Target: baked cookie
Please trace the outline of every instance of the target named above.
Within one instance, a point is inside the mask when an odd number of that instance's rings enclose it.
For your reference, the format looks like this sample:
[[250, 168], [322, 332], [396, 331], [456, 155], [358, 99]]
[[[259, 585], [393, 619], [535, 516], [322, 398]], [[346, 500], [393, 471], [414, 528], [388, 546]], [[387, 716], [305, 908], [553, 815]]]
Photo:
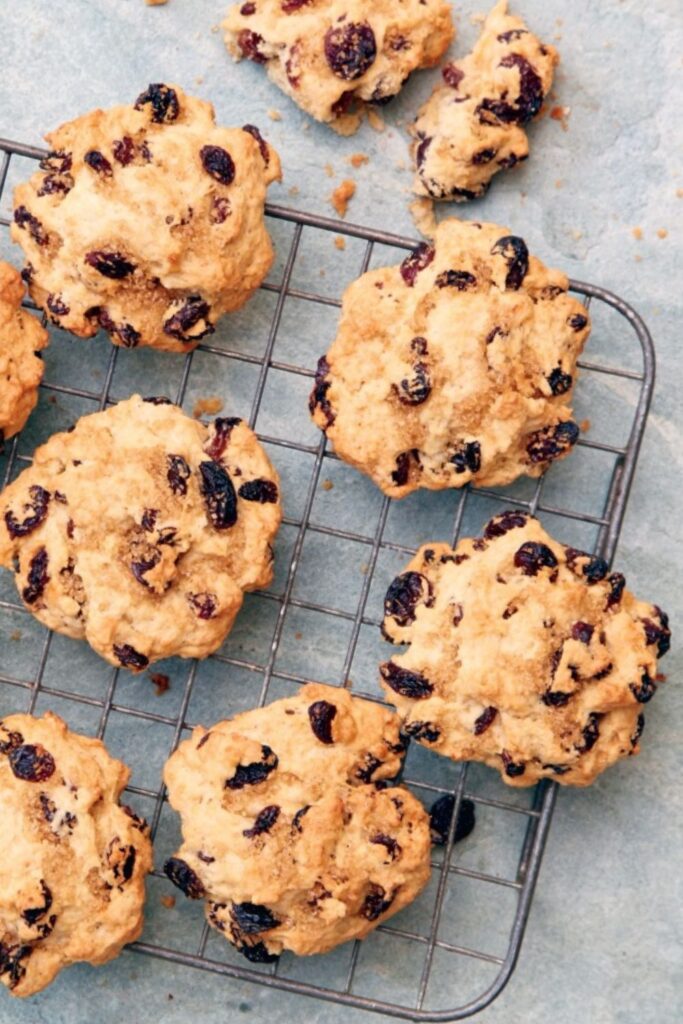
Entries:
[[269, 77], [298, 105], [319, 121], [327, 122], [342, 134], [351, 134], [358, 128], [365, 104], [383, 104], [393, 97], [414, 70], [438, 63], [454, 36], [450, 5], [444, 0], [319, 0], [257, 0], [233, 5], [223, 23], [226, 46], [236, 60], [244, 58], [267, 65]]
[[507, 14], [507, 0], [500, 0], [490, 13], [474, 50], [463, 60], [448, 64], [443, 69], [444, 84], [437, 86], [410, 129], [415, 139], [412, 150], [417, 169], [414, 192], [438, 200], [466, 201], [485, 194], [493, 175], [499, 171], [513, 167], [528, 156], [529, 146], [524, 126], [539, 113], [545, 97], [550, 90], [559, 56], [555, 48], [538, 40], [526, 27], [522, 19]]
[[81, 337], [91, 337], [102, 327], [116, 346], [145, 346], [186, 353], [213, 331], [220, 316], [243, 305], [268, 274], [274, 254], [263, 218], [267, 184], [281, 177], [279, 157], [251, 124], [242, 129], [217, 127], [212, 104], [184, 94], [178, 87], [152, 83], [134, 104], [94, 111], [64, 125], [46, 137], [51, 149], [32, 178], [15, 189], [12, 238], [22, 246], [28, 263], [24, 271], [32, 297], [54, 322]]
[[370, 271], [351, 285], [344, 294], [339, 332], [327, 355], [320, 360], [309, 405], [315, 421], [333, 443], [338, 456], [369, 475], [386, 494], [399, 498], [420, 487], [435, 489], [463, 486], [471, 481], [483, 485], [504, 485], [521, 475], [539, 476], [553, 460], [566, 455], [578, 438], [579, 428], [571, 419], [571, 401], [577, 361], [590, 332], [587, 310], [567, 293], [568, 280], [562, 272], [549, 269], [529, 254], [524, 241], [500, 226], [450, 220], [440, 223], [433, 246], [423, 243], [398, 266]]
[[272, 542], [282, 518], [277, 475], [252, 431], [239, 419], [220, 418], [210, 428], [190, 418], [166, 399], [144, 399], [136, 396], [102, 412], [81, 418], [71, 432], [56, 434], [35, 452], [33, 462], [0, 496], [0, 565], [14, 569], [17, 587], [27, 608], [46, 626], [75, 638], [83, 638], [110, 663], [141, 672], [152, 662], [170, 656], [205, 657], [217, 649], [226, 637], [243, 601], [243, 593], [269, 584], [272, 576]]
[[637, 600], [625, 587], [624, 575], [610, 571], [605, 561], [552, 540], [536, 520], [519, 511], [508, 511], [490, 520], [481, 539], [465, 539], [453, 550], [442, 544], [424, 546], [390, 586], [385, 601], [384, 635], [393, 643], [410, 645], [407, 652], [381, 665], [384, 689], [403, 717], [405, 731], [421, 743], [457, 761], [480, 761], [500, 770], [503, 780], [511, 786], [529, 786], [545, 776], [564, 784], [586, 786], [618, 759], [638, 752], [643, 723], [643, 707], [657, 690], [657, 659], [669, 649], [668, 617], [659, 607]]
[[309, 683], [294, 696], [222, 721], [208, 730], [198, 727], [171, 757], [163, 771], [171, 805], [182, 817], [183, 845], [164, 867], [168, 877], [192, 899], [206, 899], [207, 920], [251, 961], [270, 962], [286, 949], [302, 955], [325, 952], [350, 939], [361, 938], [409, 903], [427, 883], [430, 872], [429, 819], [421, 804], [404, 788], [386, 783], [399, 773], [405, 748], [399, 735], [399, 718], [378, 704], [352, 697], [344, 689]]
[[3, 447], [3, 442], [21, 430], [37, 402], [38, 388], [43, 376], [44, 366], [39, 353], [48, 343], [48, 334], [36, 318], [21, 308], [25, 289], [19, 273], [8, 264], [0, 261], [0, 453]]
[[18, 713], [0, 722], [0, 979], [15, 996], [29, 996], [46, 987], [63, 967], [82, 960], [97, 966], [117, 956], [124, 945], [137, 939], [142, 931], [145, 877], [151, 868], [152, 856], [147, 824], [118, 800], [131, 774], [124, 764], [110, 756], [102, 742], [71, 732], [60, 718], [48, 711], [41, 719]]

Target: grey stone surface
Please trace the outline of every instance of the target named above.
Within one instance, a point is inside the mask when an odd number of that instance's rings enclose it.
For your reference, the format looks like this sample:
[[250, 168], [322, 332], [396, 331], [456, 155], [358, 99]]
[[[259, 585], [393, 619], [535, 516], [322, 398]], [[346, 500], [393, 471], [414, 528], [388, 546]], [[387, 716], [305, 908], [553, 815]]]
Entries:
[[[681, 620], [681, 470], [682, 466], [681, 243], [683, 188], [680, 0], [520, 1], [514, 6], [563, 53], [556, 101], [571, 108], [567, 131], [548, 117], [532, 128], [532, 159], [517, 172], [497, 179], [486, 199], [455, 213], [504, 223], [525, 236], [535, 253], [575, 277], [608, 286], [632, 302], [650, 324], [658, 350], [658, 385], [617, 560], [634, 589], [669, 609], [675, 629]], [[484, 1024], [672, 1024], [683, 1019], [680, 843], [682, 818], [680, 653], [676, 643], [663, 668], [670, 678], [648, 710], [643, 754], [606, 774], [589, 792], [561, 792], [518, 970], [502, 997], [477, 1018]], [[285, 180], [273, 200], [329, 215], [328, 193], [348, 175], [359, 185], [348, 219], [414, 234], [407, 208], [409, 182], [404, 131], [400, 127], [431, 89], [432, 73], [416, 77], [384, 115], [388, 129], [381, 135], [366, 127], [346, 141], [312, 123], [269, 84], [259, 67], [231, 64], [213, 27], [223, 14], [221, 0], [175, 0], [153, 9], [140, 0], [4, 0], [0, 5], [0, 133], [33, 144], [48, 129], [93, 107], [131, 100], [150, 81], [173, 81], [212, 100], [223, 123], [258, 123], [284, 156]], [[240, 1020], [278, 1024], [294, 1019], [349, 1024], [374, 1019], [367, 1014], [301, 999], [126, 953], [105, 969], [73, 968], [37, 999], [21, 1004], [0, 993], [1, 1024], [103, 1024]], [[285, 669], [335, 681], [346, 638], [315, 636], [320, 624], [310, 619], [288, 623], [281, 655]], [[374, 490], [342, 467], [330, 466], [336, 489], [316, 493], [316, 517], [360, 529], [377, 511]], [[203, 665], [190, 712], [194, 721], [234, 711], [253, 701], [253, 681], [233, 670], [228, 687], [216, 662]], [[130, 759], [141, 784], [153, 784], [168, 736], [161, 725], [151, 732], [115, 715], [107, 737], [114, 750]], [[108, 684], [107, 670], [84, 647], [59, 639], [51, 646], [45, 681], [65, 681], [87, 695], [102, 696]], [[48, 378], [100, 387], [108, 352], [103, 342], [82, 345], [56, 336], [47, 358]], [[447, 535], [452, 499], [435, 495], [390, 513], [390, 535], [407, 543]], [[408, 985], [417, 965], [408, 949], [383, 941], [364, 952], [360, 991], [385, 996], [387, 983]], [[463, 863], [510, 876], [510, 843], [519, 841], [517, 820], [497, 827], [485, 817], [462, 851]], [[635, 399], [631, 385], [595, 384], [587, 374], [579, 387], [579, 406], [601, 430], [616, 432]], [[43, 643], [40, 628], [24, 617], [1, 625], [0, 670], [32, 677]], [[308, 366], [330, 336], [333, 320], [308, 323], [289, 308], [279, 343], [292, 359]], [[498, 911], [463, 889], [447, 903], [449, 939], [474, 926], [495, 945]], [[149, 352], [119, 361], [112, 394], [124, 395], [150, 375], [174, 388], [181, 364]], [[151, 935], [178, 947], [197, 929], [198, 908], [159, 909], [163, 882], [150, 884]], [[296, 269], [303, 281], [326, 270], [318, 285], [334, 292], [355, 274], [360, 255], [351, 245], [346, 253], [312, 251]], [[598, 467], [580, 468], [578, 453], [549, 484], [576, 508], [589, 508], [605, 478]], [[227, 647], [255, 660], [271, 636], [273, 606], [257, 596]], [[488, 976], [473, 960], [439, 972], [438, 1006], [456, 1005], [483, 988]], [[306, 387], [273, 379], [259, 426], [273, 431], [293, 429], [287, 415], [301, 407]], [[90, 407], [60, 400], [55, 406], [44, 401], [21, 441], [23, 452]], [[195, 392], [202, 395], [217, 380], [236, 411], [253, 385], [247, 365], [224, 381], [210, 358], [198, 359]], [[263, 351], [271, 299], [264, 295], [230, 329], [246, 351]], [[299, 508], [310, 464], [278, 449], [291, 515]], [[370, 688], [379, 650], [375, 636], [363, 634], [351, 675]], [[342, 951], [323, 961], [289, 967], [296, 976], [334, 981], [346, 965]], [[592, 343], [615, 362], [635, 359], [622, 335], [605, 327]], [[452, 51], [463, 55], [477, 33], [469, 18], [477, 8], [470, 2], [455, 5], [460, 33]], [[296, 584], [299, 597], [315, 589], [318, 551], [305, 552]], [[128, 679], [119, 679], [116, 698], [144, 708], [154, 700]], [[97, 725], [90, 708], [50, 704], [84, 730]], [[452, 766], [421, 763], [419, 754], [413, 772], [452, 778]], [[178, 826], [164, 813], [159, 846], [171, 848]], [[344, 159], [358, 150], [371, 156], [370, 164], [352, 171]], [[9, 711], [17, 692], [1, 688], [0, 711]], [[284, 529], [278, 555], [282, 565], [294, 537]], [[6, 638], [19, 624], [23, 634], [20, 654]], [[163, 710], [173, 715], [179, 691], [172, 687]], [[293, 425], [304, 439], [311, 434], [304, 414]], [[211, 954], [229, 961], [231, 953], [212, 940]], [[382, 583], [397, 566], [388, 562], [377, 569]], [[339, 550], [339, 557], [355, 572], [353, 552]], [[182, 666], [171, 665], [173, 684], [182, 685]], [[346, 486], [353, 499], [351, 511], [338, 499]], [[496, 786], [482, 773], [473, 773], [477, 786]], [[474, 503], [474, 530], [487, 514]], [[265, 112], [275, 107], [284, 117], [272, 123]], [[0, 594], [11, 593], [11, 581], [2, 577]], [[295, 630], [304, 632], [304, 643], [294, 644]]]

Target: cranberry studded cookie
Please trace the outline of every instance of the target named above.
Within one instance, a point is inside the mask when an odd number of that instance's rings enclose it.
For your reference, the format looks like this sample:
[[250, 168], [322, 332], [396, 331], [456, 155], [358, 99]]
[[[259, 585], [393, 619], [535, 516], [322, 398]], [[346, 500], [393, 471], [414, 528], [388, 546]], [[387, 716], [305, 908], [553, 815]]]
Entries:
[[75, 638], [85, 638], [96, 651], [113, 664], [141, 672], [153, 661], [170, 656], [205, 657], [221, 646], [241, 606], [244, 592], [266, 585], [272, 578], [272, 547], [281, 517], [277, 475], [252, 431], [240, 419], [217, 419], [211, 428], [191, 419], [167, 400], [134, 397], [110, 409], [81, 418], [71, 432], [56, 434], [35, 452], [33, 462], [0, 496], [0, 565], [14, 569], [17, 587], [26, 607], [46, 626]]
[[404, 719], [405, 731], [426, 746], [457, 761], [481, 761], [498, 770], [510, 786], [528, 786], [547, 776], [568, 785], [586, 786], [617, 760], [638, 752], [644, 720], [642, 711], [657, 689], [657, 658], [669, 650], [670, 634], [667, 615], [658, 607], [638, 600], [625, 587], [624, 575], [609, 571], [606, 561], [558, 543], [546, 534], [538, 521], [519, 511], [508, 511], [490, 520], [481, 539], [465, 539], [453, 550], [442, 544], [424, 546], [387, 591], [383, 631], [387, 639], [410, 649], [380, 666], [384, 689]]
[[39, 352], [48, 344], [48, 335], [37, 319], [20, 307], [25, 290], [19, 273], [8, 264], [0, 261], [0, 452], [4, 441], [20, 431], [37, 403], [38, 388], [43, 376], [44, 367]]
[[552, 461], [568, 453], [579, 437], [579, 427], [571, 420], [571, 401], [577, 361], [590, 332], [587, 312], [580, 302], [567, 294], [568, 280], [562, 272], [549, 269], [529, 254], [525, 242], [497, 225], [447, 220], [440, 224], [433, 245], [422, 244], [398, 266], [370, 271], [351, 285], [344, 294], [339, 332], [327, 355], [320, 360], [310, 403], [313, 419], [333, 443], [339, 456], [371, 477], [386, 494], [399, 499], [417, 488], [442, 489], [467, 484], [504, 485], [521, 475], [539, 476]]
[[98, 966], [118, 955], [124, 945], [137, 939], [142, 930], [145, 878], [151, 868], [152, 856], [147, 824], [118, 800], [130, 776], [127, 766], [110, 756], [102, 742], [71, 732], [59, 717], [48, 712], [40, 719], [22, 713], [0, 720], [0, 979], [14, 996], [29, 996], [48, 986], [62, 968], [82, 960]]
[[252, 962], [270, 962], [286, 949], [301, 955], [323, 953], [350, 939], [361, 938], [413, 900], [426, 884], [430, 874], [430, 821], [421, 804], [403, 787], [385, 783], [399, 773], [405, 748], [400, 739], [398, 717], [379, 705], [352, 696], [344, 689], [309, 683], [294, 696], [244, 713], [208, 729], [198, 727], [167, 761], [164, 774], [171, 805], [181, 815], [183, 845], [164, 867], [168, 876], [189, 898], [205, 900], [208, 922]]
[[60, 127], [46, 138], [52, 150], [37, 173], [15, 190], [12, 238], [23, 247], [31, 296], [57, 324], [82, 337], [91, 337], [102, 327], [116, 346], [145, 346], [186, 353], [214, 330], [219, 317], [242, 306], [264, 279], [272, 263], [273, 251], [263, 218], [267, 185], [281, 177], [279, 157], [251, 124], [242, 129], [218, 127], [212, 104], [186, 95], [177, 87], [152, 83], [133, 105], [94, 111]]
[[437, 86], [410, 129], [415, 139], [412, 149], [417, 169], [414, 192], [438, 200], [466, 201], [483, 195], [497, 172], [514, 166], [528, 157], [529, 145], [524, 126], [539, 113], [544, 99], [550, 90], [559, 56], [554, 47], [542, 43], [526, 27], [522, 19], [507, 14], [507, 0], [500, 0], [489, 15], [473, 52], [462, 60], [446, 65], [443, 70], [444, 84]]
[[244, 58], [266, 65], [270, 78], [302, 108], [319, 121], [329, 123], [342, 134], [352, 134], [360, 124], [362, 108], [367, 104], [383, 104], [393, 97], [414, 70], [435, 65], [444, 54], [454, 36], [449, 3], [442, 0], [317, 0], [257, 0], [232, 5], [224, 24], [226, 45], [237, 61]]

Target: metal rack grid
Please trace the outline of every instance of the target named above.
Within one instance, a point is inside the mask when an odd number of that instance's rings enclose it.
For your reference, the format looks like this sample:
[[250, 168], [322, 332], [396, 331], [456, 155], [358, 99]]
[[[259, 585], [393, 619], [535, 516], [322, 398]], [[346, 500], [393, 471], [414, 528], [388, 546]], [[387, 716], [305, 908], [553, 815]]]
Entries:
[[[401, 914], [362, 943], [352, 943], [337, 980], [324, 985], [295, 976], [293, 958], [263, 969], [225, 958], [211, 950], [210, 929], [204, 924], [187, 948], [145, 937], [130, 948], [140, 953], [286, 991], [415, 1021], [458, 1021], [482, 1009], [499, 995], [512, 974], [519, 954], [556, 797], [556, 783], [539, 783], [528, 803], [478, 788], [476, 770], [464, 764], [449, 781], [412, 778], [409, 759], [405, 781], [421, 797], [431, 799], [448, 791], [455, 795], [456, 809], [443, 856], [433, 858], [435, 889], [420, 923], [403, 928]], [[269, 699], [272, 682], [291, 686], [307, 681], [307, 677], [281, 668], [277, 658], [289, 609], [319, 612], [337, 624], [346, 622], [349, 633], [338, 676], [341, 685], [352, 686], [349, 678], [363, 627], [380, 625], [375, 609], [367, 606], [380, 555], [389, 551], [407, 561], [414, 549], [384, 536], [392, 503], [384, 497], [371, 530], [356, 532], [316, 521], [312, 513], [323, 467], [335, 459], [323, 435], [316, 445], [259, 431], [257, 422], [270, 370], [311, 379], [315, 370], [276, 358], [284, 306], [289, 299], [339, 308], [340, 299], [292, 286], [293, 273], [304, 232], [324, 232], [366, 243], [359, 273], [369, 268], [376, 245], [406, 251], [416, 243], [398, 236], [272, 205], [267, 207], [267, 218], [293, 226], [291, 240], [280, 281], [263, 285], [262, 291], [276, 294], [264, 353], [257, 355], [230, 348], [202, 344], [197, 350], [253, 366], [257, 374], [249, 419], [264, 444], [311, 457], [312, 469], [300, 516], [284, 518], [294, 537], [282, 593], [264, 592], [261, 599], [278, 605], [267, 656], [257, 662], [220, 653], [213, 657], [229, 673], [240, 670], [262, 680], [253, 690], [260, 706]], [[496, 503], [484, 516], [510, 505], [573, 523], [588, 523], [597, 530], [594, 551], [611, 561], [617, 545], [654, 385], [654, 350], [648, 329], [632, 308], [616, 296], [596, 286], [573, 281], [570, 288], [587, 302], [616, 310], [622, 328], [633, 331], [642, 351], [642, 370], [583, 360], [583, 370], [615, 380], [630, 380], [638, 390], [624, 444], [612, 444], [582, 437], [579, 446], [613, 457], [612, 475], [599, 509], [589, 513], [544, 499], [545, 476], [536, 482], [530, 495], [466, 488], [455, 496], [450, 540], [455, 542], [460, 534], [467, 504], [484, 498]], [[192, 663], [186, 675], [177, 715], [164, 715], [119, 699], [117, 684], [119, 670], [112, 669], [102, 695], [92, 696], [43, 680], [54, 635], [43, 629], [37, 665], [26, 680], [0, 670], [0, 683], [33, 711], [39, 698], [87, 705], [98, 718], [94, 733], [102, 738], [113, 713], [141, 723], [166, 725], [171, 737], [169, 754], [192, 724], [189, 711], [199, 665]], [[367, 567], [354, 612], [297, 597], [295, 583], [306, 540], [311, 533], [364, 545]], [[526, 822], [513, 878], [462, 864], [452, 833], [464, 797], [473, 799], [479, 811], [504, 812]], [[453, 880], [479, 883], [490, 892], [507, 891], [515, 900], [504, 947], [496, 954], [445, 938], [442, 927], [447, 919], [444, 907]], [[404, 987], [383, 960], [384, 990], [370, 996], [360, 983], [367, 968], [363, 953], [381, 939], [409, 946], [420, 966], [411, 992], [398, 998], [394, 993]], [[486, 965], [494, 973], [476, 994], [451, 1007], [441, 1006], [433, 976], [437, 956], [450, 973], [456, 960]], [[101, 410], [113, 401], [110, 395], [117, 361], [127, 356], [112, 346], [100, 391], [45, 380], [43, 391], [91, 400]], [[0, 139], [0, 199], [13, 156], [38, 160], [46, 151]], [[164, 788], [135, 785], [128, 792], [151, 803], [150, 823], [155, 837], [167, 802]], [[20, 454], [17, 437], [7, 447], [3, 486], [30, 457]], [[175, 399], [181, 406], [188, 390], [195, 353], [186, 355]], [[5, 614], [29, 616], [19, 601], [0, 599], [0, 625]], [[378, 693], [352, 687], [354, 693], [378, 701]], [[9, 219], [0, 216], [0, 224], [7, 228]], [[196, 906], [187, 912], [197, 918]]]

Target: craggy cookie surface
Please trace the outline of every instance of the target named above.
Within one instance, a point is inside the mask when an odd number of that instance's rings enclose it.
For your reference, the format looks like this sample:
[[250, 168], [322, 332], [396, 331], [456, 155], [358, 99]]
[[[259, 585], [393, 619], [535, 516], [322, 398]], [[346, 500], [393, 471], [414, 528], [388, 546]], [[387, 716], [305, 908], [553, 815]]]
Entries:
[[239, 419], [219, 418], [210, 428], [190, 418], [167, 400], [145, 400], [136, 396], [106, 411], [81, 418], [71, 433], [57, 434], [35, 452], [33, 463], [0, 495], [0, 564], [16, 570], [16, 584], [25, 604], [43, 624], [75, 638], [85, 638], [97, 652], [113, 664], [140, 671], [151, 662], [168, 656], [205, 657], [222, 644], [243, 601], [243, 592], [266, 585], [272, 577], [272, 542], [281, 518], [277, 475], [252, 431]]
[[267, 962], [285, 949], [301, 954], [322, 953], [347, 940], [362, 937], [412, 900], [426, 884], [430, 871], [430, 842], [428, 818], [421, 804], [403, 787], [379, 788], [374, 784], [397, 776], [405, 750], [400, 738], [398, 717], [379, 705], [353, 697], [343, 689], [309, 683], [295, 695], [204, 729], [199, 726], [169, 759], [164, 774], [171, 804], [182, 817], [183, 845], [164, 867], [171, 880], [193, 899], [207, 899], [207, 920], [252, 961]]
[[154, 83], [131, 105], [92, 111], [46, 136], [52, 151], [41, 163], [41, 170], [15, 190], [12, 238], [24, 248], [31, 296], [57, 324], [84, 338], [104, 328], [117, 346], [149, 346], [181, 353], [193, 349], [201, 338], [212, 332], [220, 315], [240, 307], [266, 277], [274, 255], [263, 217], [267, 184], [280, 177], [280, 159], [252, 125], [241, 129], [216, 127], [212, 104], [186, 95], [179, 88]]
[[393, 643], [409, 645], [409, 650], [381, 666], [385, 691], [405, 719], [405, 730], [422, 744], [453, 759], [481, 761], [500, 770], [505, 783], [525, 787], [546, 776], [563, 783], [584, 786], [618, 759], [638, 752], [643, 723], [642, 709], [656, 692], [657, 658], [669, 649], [668, 617], [658, 607], [637, 600], [625, 587], [625, 578], [600, 559], [554, 542], [535, 519], [516, 511], [503, 513], [490, 521], [481, 539], [464, 539], [454, 551], [445, 545], [425, 545], [387, 591], [383, 631]]
[[462, 60], [447, 65], [443, 70], [444, 84], [439, 85], [419, 112], [410, 132], [415, 138], [413, 154], [417, 167], [414, 191], [434, 199], [464, 201], [483, 195], [497, 171], [513, 167], [528, 156], [529, 146], [524, 126], [537, 115], [552, 85], [554, 70], [560, 59], [554, 47], [541, 43], [526, 27], [522, 19], [507, 14], [507, 0], [501, 0], [491, 12], [473, 52]]
[[19, 273], [8, 264], [0, 261], [0, 452], [4, 441], [20, 431], [37, 402], [38, 387], [42, 379], [44, 368], [42, 360], [37, 353], [48, 344], [48, 334], [35, 317], [21, 308], [25, 289]]
[[245, 58], [266, 65], [270, 78], [301, 107], [318, 120], [328, 122], [345, 135], [355, 131], [361, 121], [356, 106], [366, 104], [382, 104], [394, 96], [414, 69], [435, 65], [446, 50], [454, 34], [449, 3], [439, 0], [344, 0], [256, 0], [251, 2], [235, 4], [230, 10], [224, 23], [226, 45], [236, 59]]
[[580, 430], [571, 419], [571, 400], [577, 360], [589, 334], [588, 314], [579, 301], [567, 295], [567, 277], [530, 256], [524, 241], [500, 226], [443, 220], [436, 232], [434, 246], [422, 244], [398, 266], [370, 271], [346, 290], [337, 338], [319, 365], [310, 406], [315, 421], [327, 434], [340, 457], [369, 475], [386, 494], [399, 498], [420, 487], [439, 489], [462, 486], [470, 481], [484, 485], [503, 485], [523, 474], [537, 476], [573, 447]]
[[134, 941], [142, 931], [145, 876], [151, 868], [151, 847], [146, 824], [128, 808], [119, 805], [119, 797], [130, 776], [127, 766], [109, 756], [102, 742], [70, 732], [60, 718], [49, 712], [41, 719], [20, 713], [0, 720], [0, 979], [15, 996], [30, 996], [48, 985], [62, 968], [80, 960], [99, 965], [116, 956], [126, 943]]

